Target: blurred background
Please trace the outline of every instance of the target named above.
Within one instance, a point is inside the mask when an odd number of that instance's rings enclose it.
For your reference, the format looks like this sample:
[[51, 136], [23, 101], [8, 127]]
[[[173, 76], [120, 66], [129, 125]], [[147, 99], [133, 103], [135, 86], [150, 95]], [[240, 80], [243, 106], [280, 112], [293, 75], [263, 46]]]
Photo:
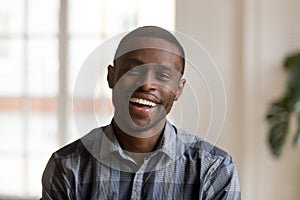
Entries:
[[[227, 97], [227, 115], [224, 128], [217, 145], [229, 152], [233, 157], [238, 168], [242, 189], [243, 199], [250, 200], [283, 200], [300, 200], [300, 149], [292, 146], [289, 137], [280, 159], [274, 158], [268, 149], [267, 138], [268, 127], [265, 118], [269, 103], [283, 94], [287, 77], [282, 67], [285, 57], [300, 50], [300, 0], [229, 0], [225, 1], [215, 0], [151, 0], [0, 0], [0, 199], [35, 198], [41, 197], [41, 178], [44, 167], [53, 152], [64, 145], [78, 138], [72, 116], [72, 94], [77, 74], [82, 64], [89, 54], [102, 42], [116, 34], [144, 25], [157, 25], [167, 29], [179, 31], [190, 36], [205, 47], [219, 68], [224, 80]], [[100, 105], [106, 115], [104, 122], [110, 122], [112, 108], [109, 93], [103, 84]], [[95, 107], [83, 98], [75, 108], [81, 115], [83, 120], [88, 120]], [[294, 122], [291, 127], [291, 131], [297, 126]]]

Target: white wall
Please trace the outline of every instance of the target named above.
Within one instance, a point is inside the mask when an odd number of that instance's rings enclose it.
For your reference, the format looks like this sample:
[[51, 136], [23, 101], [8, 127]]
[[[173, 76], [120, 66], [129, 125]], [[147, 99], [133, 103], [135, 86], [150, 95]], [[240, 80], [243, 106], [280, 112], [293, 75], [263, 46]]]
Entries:
[[238, 167], [241, 180], [243, 199], [250, 200], [266, 200], [299, 199], [300, 193], [299, 187], [300, 183], [300, 149], [296, 149], [289, 145], [285, 147], [282, 157], [278, 160], [274, 159], [270, 154], [266, 144], [266, 138], [268, 127], [264, 119], [269, 102], [282, 94], [285, 86], [286, 75], [282, 68], [282, 62], [287, 54], [300, 50], [300, 0], [222, 0], [177, 0], [176, 9], [176, 30], [185, 33], [200, 42], [208, 51], [220, 69], [223, 76], [228, 98], [228, 110], [226, 124], [222, 135], [217, 145], [228, 151], [234, 158]]

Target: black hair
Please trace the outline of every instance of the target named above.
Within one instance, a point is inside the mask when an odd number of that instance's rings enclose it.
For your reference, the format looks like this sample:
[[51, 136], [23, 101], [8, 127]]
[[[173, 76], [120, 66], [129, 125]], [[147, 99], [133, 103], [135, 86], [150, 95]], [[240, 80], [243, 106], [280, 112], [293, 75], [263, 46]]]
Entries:
[[183, 76], [185, 65], [185, 53], [183, 47], [174, 35], [168, 31], [160, 27], [154, 26], [145, 26], [137, 28], [130, 32], [122, 38], [116, 51], [114, 59], [114, 63], [116, 61], [118, 56], [116, 56], [120, 54], [120, 52], [119, 52], [122, 46], [125, 45], [128, 40], [133, 38], [140, 37], [149, 37], [162, 39], [173, 44], [178, 48], [180, 55], [182, 63], [182, 69], [181, 73]]

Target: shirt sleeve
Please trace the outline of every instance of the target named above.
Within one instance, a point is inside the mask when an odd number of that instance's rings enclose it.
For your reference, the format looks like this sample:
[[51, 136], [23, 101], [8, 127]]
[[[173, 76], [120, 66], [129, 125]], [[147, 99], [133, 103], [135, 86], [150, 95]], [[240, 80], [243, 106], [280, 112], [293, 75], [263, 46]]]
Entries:
[[72, 177], [63, 166], [62, 163], [62, 159], [61, 159], [55, 154], [53, 154], [49, 160], [44, 171], [42, 179], [42, 200], [47, 200], [68, 199], [74, 199], [74, 196], [71, 188], [72, 182]]
[[208, 171], [209, 172], [207, 175], [204, 190], [203, 196], [205, 200], [240, 200], [241, 198], [240, 186], [236, 167], [232, 160], [231, 156], [226, 156], [224, 159], [219, 162], [215, 162]]

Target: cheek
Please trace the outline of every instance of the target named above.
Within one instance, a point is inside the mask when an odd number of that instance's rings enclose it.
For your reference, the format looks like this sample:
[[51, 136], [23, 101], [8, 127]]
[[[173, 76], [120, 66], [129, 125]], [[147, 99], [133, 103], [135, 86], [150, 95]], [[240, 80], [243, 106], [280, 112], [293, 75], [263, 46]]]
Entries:
[[125, 75], [122, 76], [116, 80], [115, 81], [115, 85], [118, 85], [118, 88], [126, 89], [133, 88], [136, 84], [138, 80], [137, 78], [133, 77], [129, 77]]
[[175, 97], [175, 91], [165, 87], [163, 91], [161, 92], [163, 95], [162, 94], [163, 98], [164, 106], [167, 112], [169, 112], [173, 104]]
[[178, 88], [178, 83], [174, 81], [170, 82], [166, 84], [160, 84], [161, 86], [161, 92], [164, 96], [166, 98], [175, 100], [174, 99], [175, 95]]
[[165, 110], [166, 114], [170, 114], [169, 113], [171, 110], [173, 105], [173, 101], [168, 102], [165, 106]]

